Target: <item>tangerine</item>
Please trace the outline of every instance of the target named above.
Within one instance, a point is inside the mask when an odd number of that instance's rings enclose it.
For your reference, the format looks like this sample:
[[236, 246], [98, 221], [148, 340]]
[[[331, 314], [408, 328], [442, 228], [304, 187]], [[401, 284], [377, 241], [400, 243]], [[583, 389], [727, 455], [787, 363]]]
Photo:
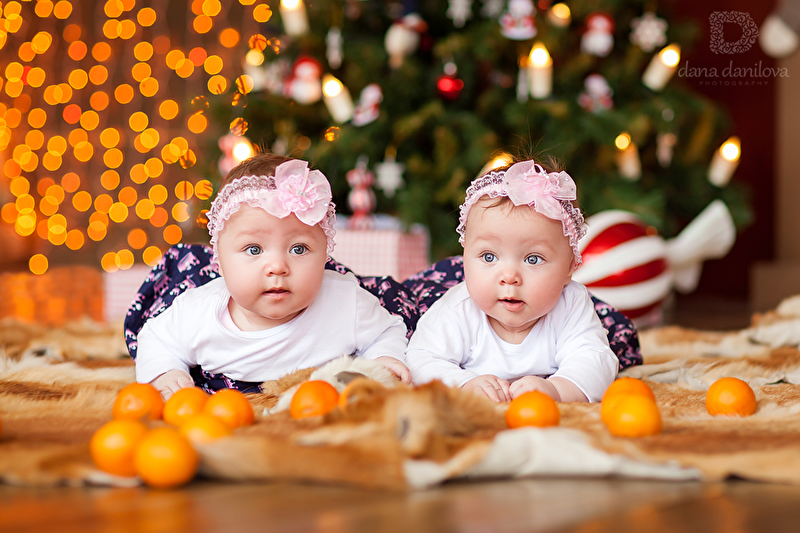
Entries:
[[662, 431], [662, 422], [659, 410], [654, 400], [645, 395], [637, 394], [621, 394], [608, 414], [605, 423], [611, 434], [626, 437], [640, 437], [658, 434]]
[[639, 379], [628, 377], [621, 377], [616, 380], [608, 387], [603, 396], [601, 402], [601, 419], [606, 425], [611, 411], [621, 396], [628, 394], [642, 395], [651, 399], [655, 402], [655, 396], [650, 387], [643, 381]]
[[178, 390], [165, 402], [163, 410], [163, 418], [165, 422], [178, 427], [190, 417], [202, 412], [204, 405], [210, 397], [203, 389], [196, 387], [189, 387]]
[[185, 484], [195, 476], [199, 463], [199, 457], [186, 436], [176, 429], [171, 427], [162, 427], [151, 430], [142, 440], [134, 453], [134, 463], [136, 472], [148, 485], [158, 488], [169, 488]]
[[254, 411], [250, 403], [242, 392], [234, 389], [223, 389], [218, 391], [209, 398], [203, 407], [202, 412], [208, 413], [218, 418], [225, 423], [232, 429], [243, 426], [254, 424]]
[[137, 420], [145, 418], [152, 420], [156, 420], [161, 419], [164, 405], [164, 401], [161, 395], [156, 388], [149, 384], [143, 383], [131, 383], [120, 390], [117, 395], [112, 410], [113, 418], [119, 420]]
[[753, 390], [746, 382], [740, 379], [732, 377], [726, 377], [718, 380], [709, 387], [706, 397], [706, 406], [709, 414], [714, 415], [750, 416], [756, 411], [756, 398]]
[[539, 391], [530, 391], [522, 394], [514, 399], [510, 402], [505, 415], [506, 423], [509, 428], [517, 428], [525, 426], [530, 426], [545, 427], [558, 425], [560, 421], [560, 411], [555, 401], [549, 396]]
[[199, 443], [208, 442], [217, 438], [232, 434], [232, 429], [228, 425], [218, 418], [208, 413], [199, 413], [190, 416], [180, 425], [179, 430], [183, 434], [193, 443]]
[[290, 415], [296, 419], [314, 416], [320, 416], [326, 414], [331, 411], [337, 406], [339, 398], [339, 393], [330, 383], [320, 380], [307, 381], [300, 385], [292, 398], [290, 409]]
[[93, 435], [90, 441], [90, 454], [95, 465], [103, 471], [120, 476], [134, 476], [136, 472], [134, 465], [134, 456], [136, 448], [148, 432], [147, 426], [139, 420], [112, 420], [99, 428]]

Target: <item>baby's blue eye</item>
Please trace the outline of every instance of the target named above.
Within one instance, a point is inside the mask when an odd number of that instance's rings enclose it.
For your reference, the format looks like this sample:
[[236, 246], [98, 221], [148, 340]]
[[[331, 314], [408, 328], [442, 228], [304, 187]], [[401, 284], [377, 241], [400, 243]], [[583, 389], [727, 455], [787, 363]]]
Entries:
[[249, 245], [244, 250], [247, 255], [255, 256], [260, 254], [262, 253], [262, 249], [260, 246], [256, 245]]
[[533, 265], [537, 265], [543, 262], [544, 260], [541, 256], [537, 255], [530, 255], [525, 258], [525, 263], [528, 264]]
[[307, 246], [300, 244], [296, 244], [291, 247], [290, 252], [291, 254], [296, 255], [302, 255], [308, 251], [308, 250]]
[[495, 254], [488, 252], [484, 253], [481, 257], [485, 262], [490, 263], [496, 261], [496, 258]]

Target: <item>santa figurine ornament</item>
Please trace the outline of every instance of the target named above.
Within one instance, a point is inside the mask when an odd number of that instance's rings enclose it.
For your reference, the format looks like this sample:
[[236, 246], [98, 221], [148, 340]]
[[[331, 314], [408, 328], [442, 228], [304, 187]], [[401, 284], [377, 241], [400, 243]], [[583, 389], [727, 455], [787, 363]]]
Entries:
[[389, 66], [394, 69], [399, 68], [403, 65], [405, 58], [409, 56], [415, 52], [419, 46], [421, 34], [427, 30], [427, 25], [419, 15], [414, 12], [405, 16], [391, 25], [387, 31], [384, 42], [385, 48], [389, 56]]
[[355, 168], [347, 172], [346, 179], [351, 188], [347, 198], [348, 204], [353, 213], [348, 222], [348, 228], [361, 230], [372, 229], [374, 225], [374, 221], [372, 213], [376, 205], [376, 199], [372, 188], [375, 178], [375, 174], [367, 169], [367, 161], [365, 156], [361, 156], [358, 160]]
[[383, 98], [382, 89], [377, 83], [372, 83], [363, 88], [358, 101], [356, 104], [353, 117], [351, 123], [356, 126], [362, 126], [370, 123], [374, 121], [378, 118], [380, 110], [380, 104]]
[[319, 101], [322, 96], [322, 85], [321, 80], [322, 72], [322, 67], [319, 62], [312, 58], [303, 56], [298, 58], [292, 68], [291, 75], [286, 81], [284, 88], [285, 95], [300, 104], [311, 104]]
[[613, 92], [606, 79], [601, 74], [590, 74], [584, 81], [585, 90], [579, 95], [578, 100], [579, 104], [585, 109], [593, 113], [601, 112], [609, 109], [613, 107], [613, 102], [612, 98]]
[[506, 37], [513, 40], [527, 40], [536, 36], [537, 32], [534, 16], [536, 12], [533, 2], [530, 0], [509, 0], [507, 12], [503, 13], [499, 20], [501, 27], [501, 34]]
[[586, 29], [581, 40], [581, 50], [585, 53], [601, 57], [607, 56], [613, 48], [614, 40], [613, 33], [615, 28], [615, 24], [612, 18], [608, 15], [604, 13], [593, 13], [586, 18]]

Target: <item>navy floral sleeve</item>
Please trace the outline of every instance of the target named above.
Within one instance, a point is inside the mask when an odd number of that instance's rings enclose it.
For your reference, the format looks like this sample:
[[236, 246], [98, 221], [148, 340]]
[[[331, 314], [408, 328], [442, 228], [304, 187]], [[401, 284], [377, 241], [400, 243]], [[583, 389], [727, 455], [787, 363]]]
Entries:
[[[420, 315], [424, 314], [448, 289], [463, 281], [463, 256], [454, 256], [435, 263], [428, 269], [408, 278], [403, 283], [415, 296], [417, 309]], [[628, 367], [642, 364], [642, 359], [637, 330], [630, 319], [613, 307], [592, 296], [596, 312], [607, 332], [609, 344], [613, 352], [617, 355], [621, 370]]]
[[[137, 336], [147, 320], [158, 315], [171, 305], [174, 299], [189, 288], [200, 286], [220, 276], [216, 266], [211, 264], [212, 250], [208, 245], [190, 244], [179, 244], [166, 251], [161, 260], [146, 277], [127, 313], [124, 323], [125, 340], [129, 353], [135, 362], [137, 351]], [[420, 315], [416, 307], [416, 299], [410, 290], [390, 277], [357, 277], [361, 286], [377, 297], [384, 308], [403, 319], [410, 337], [415, 328]], [[246, 392], [261, 392], [260, 383], [235, 380], [220, 374], [211, 374], [196, 367], [190, 370], [196, 385], [210, 392], [224, 388], [232, 388]], [[330, 259], [324, 268], [344, 273], [351, 272], [348, 268]]]

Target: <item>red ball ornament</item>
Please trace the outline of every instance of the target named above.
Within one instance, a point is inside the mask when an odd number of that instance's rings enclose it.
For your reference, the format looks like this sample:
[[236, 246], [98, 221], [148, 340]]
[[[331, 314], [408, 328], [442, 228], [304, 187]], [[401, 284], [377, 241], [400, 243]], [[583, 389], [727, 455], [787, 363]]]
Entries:
[[464, 82], [454, 76], [446, 74], [442, 74], [437, 79], [437, 88], [441, 97], [447, 100], [456, 100], [459, 96], [464, 86]]
[[615, 307], [632, 319], [644, 316], [660, 307], [672, 291], [672, 277], [667, 256], [667, 245], [652, 227], [648, 227], [640, 218], [629, 212], [612, 210], [599, 213], [587, 219], [588, 232], [579, 244], [584, 264], [575, 272], [573, 279], [585, 285], [593, 295]]

